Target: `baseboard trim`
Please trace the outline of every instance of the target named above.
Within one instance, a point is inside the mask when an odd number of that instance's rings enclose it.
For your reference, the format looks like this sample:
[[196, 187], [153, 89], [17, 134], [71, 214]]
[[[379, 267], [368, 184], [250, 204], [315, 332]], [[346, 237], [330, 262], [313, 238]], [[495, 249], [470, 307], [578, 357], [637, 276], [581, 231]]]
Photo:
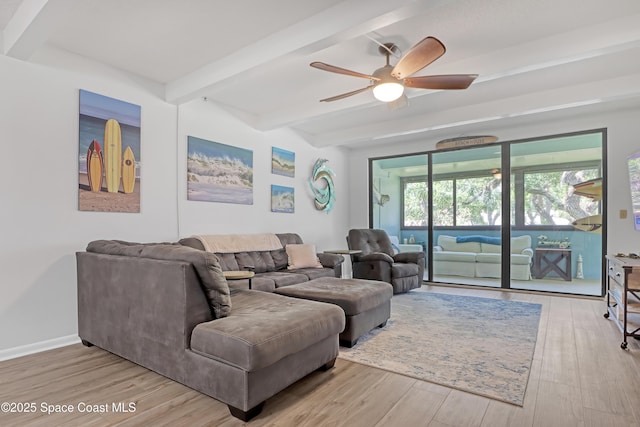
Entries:
[[44, 351], [79, 343], [80, 343], [80, 339], [76, 334], [67, 336], [56, 338], [35, 343], [2, 350], [0, 350], [0, 361], [3, 361]]

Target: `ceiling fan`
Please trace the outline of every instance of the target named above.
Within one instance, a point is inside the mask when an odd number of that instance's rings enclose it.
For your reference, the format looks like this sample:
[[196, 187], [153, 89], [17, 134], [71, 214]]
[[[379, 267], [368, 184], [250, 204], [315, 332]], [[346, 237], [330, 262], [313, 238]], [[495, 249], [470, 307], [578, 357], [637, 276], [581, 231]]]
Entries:
[[367, 91], [372, 89], [376, 99], [385, 102], [391, 102], [397, 100], [403, 95], [405, 87], [424, 89], [466, 89], [479, 76], [475, 74], [438, 75], [409, 77], [433, 62], [444, 54], [446, 50], [444, 45], [437, 38], [429, 36], [414, 45], [407, 53], [403, 55], [395, 66], [391, 66], [389, 62], [389, 56], [397, 51], [398, 47], [392, 43], [385, 43], [379, 47], [379, 52], [386, 56], [386, 65], [368, 75], [320, 62], [312, 62], [309, 66], [322, 70], [355, 77], [366, 78], [372, 82], [369, 86], [354, 91], [319, 100], [321, 102], [329, 102], [338, 100]]

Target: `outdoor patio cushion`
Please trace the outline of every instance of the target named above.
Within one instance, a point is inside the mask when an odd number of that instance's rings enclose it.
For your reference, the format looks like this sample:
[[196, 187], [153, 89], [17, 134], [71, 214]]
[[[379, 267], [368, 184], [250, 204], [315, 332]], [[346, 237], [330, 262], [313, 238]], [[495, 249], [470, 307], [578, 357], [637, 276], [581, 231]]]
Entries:
[[433, 259], [439, 261], [447, 261], [470, 262], [475, 262], [477, 253], [465, 252], [443, 252], [433, 251]]
[[443, 251], [470, 252], [477, 253], [481, 252], [481, 243], [477, 242], [473, 242], [457, 243], [456, 237], [445, 235], [439, 235], [438, 238], [438, 244], [442, 249]]
[[[493, 264], [499, 264], [502, 262], [502, 258], [501, 254], [489, 253], [481, 253], [476, 255], [476, 260], [478, 263]], [[530, 257], [527, 255], [513, 254], [510, 256], [511, 264], [516, 265], [528, 265], [530, 262]]]

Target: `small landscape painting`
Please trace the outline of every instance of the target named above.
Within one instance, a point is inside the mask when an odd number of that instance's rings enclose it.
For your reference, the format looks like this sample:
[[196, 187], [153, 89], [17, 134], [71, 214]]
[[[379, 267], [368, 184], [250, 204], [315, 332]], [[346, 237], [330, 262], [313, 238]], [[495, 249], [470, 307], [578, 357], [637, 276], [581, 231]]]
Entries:
[[281, 213], [294, 213], [295, 208], [294, 189], [293, 187], [289, 187], [276, 185], [271, 185], [271, 211]]
[[273, 147], [272, 150], [272, 173], [289, 177], [295, 177], [295, 153], [290, 151], [284, 150], [279, 148]]
[[188, 135], [187, 180], [187, 200], [253, 205], [253, 151], [220, 143], [194, 137]]
[[137, 105], [83, 90], [79, 91], [79, 151], [78, 155], [79, 189], [79, 211], [118, 212], [140, 213], [140, 191], [141, 145], [140, 141], [141, 129], [141, 107]]

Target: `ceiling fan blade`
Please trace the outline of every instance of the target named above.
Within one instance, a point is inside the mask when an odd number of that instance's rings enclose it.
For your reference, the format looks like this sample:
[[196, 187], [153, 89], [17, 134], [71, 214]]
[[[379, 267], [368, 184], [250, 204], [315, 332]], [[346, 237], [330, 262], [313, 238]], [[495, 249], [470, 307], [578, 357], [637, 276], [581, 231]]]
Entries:
[[478, 76], [477, 74], [459, 74], [457, 75], [438, 75], [414, 77], [404, 79], [404, 83], [406, 87], [428, 89], [467, 89], [470, 85]]
[[373, 76], [360, 73], [350, 70], [320, 62], [311, 62], [310, 66], [318, 69], [335, 73], [340, 74], [363, 78], [369, 79], [377, 81], [381, 79]]
[[437, 59], [444, 54], [446, 50], [444, 45], [436, 38], [429, 36], [414, 45], [400, 60], [395, 66], [391, 74], [395, 77], [399, 79], [405, 78], [422, 69]]
[[361, 93], [373, 88], [374, 85], [370, 85], [370, 86], [350, 92], [341, 94], [333, 97], [322, 99], [321, 98], [320, 102], [329, 102], [342, 99], [347, 97]]

